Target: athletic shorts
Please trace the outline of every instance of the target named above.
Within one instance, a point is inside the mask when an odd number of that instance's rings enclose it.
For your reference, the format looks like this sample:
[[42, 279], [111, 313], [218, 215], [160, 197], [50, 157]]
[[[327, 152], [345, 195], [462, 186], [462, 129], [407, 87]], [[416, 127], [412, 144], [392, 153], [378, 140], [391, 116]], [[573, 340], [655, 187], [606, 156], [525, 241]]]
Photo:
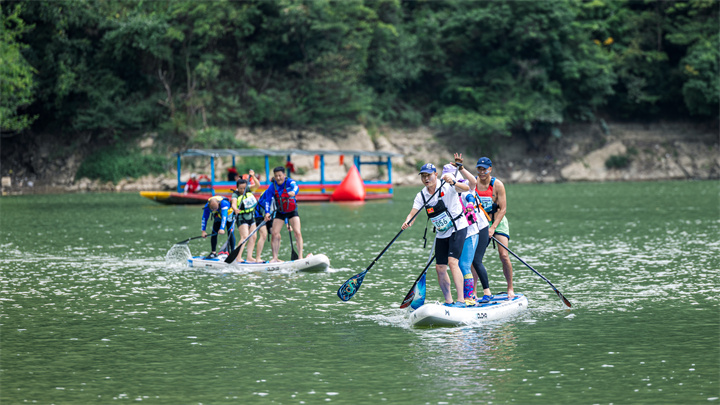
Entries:
[[290, 212], [284, 213], [277, 211], [276, 210], [275, 219], [280, 219], [284, 221], [285, 219], [289, 219], [295, 217], [299, 217], [298, 211], [296, 210]]
[[[507, 216], [504, 216], [500, 223], [497, 227], [495, 231], [496, 234], [498, 234], [502, 235], [506, 237], [510, 240], [509, 229], [509, 223], [507, 219]], [[492, 225], [492, 223], [489, 224]]]
[[239, 215], [237, 218], [237, 223], [238, 227], [242, 225], [246, 225], [251, 226], [254, 222], [255, 224], [255, 220], [254, 218], [248, 219], [242, 219]]
[[[272, 224], [272, 219], [271, 220], [267, 222], [265, 226], [267, 229], [268, 234], [272, 233], [271, 232]], [[255, 219], [255, 223], [256, 225], [260, 225], [264, 220], [264, 218], [262, 217], [256, 217]]]
[[450, 237], [441, 239], [436, 239], [435, 251], [436, 253], [436, 265], [447, 265], [449, 256], [458, 260], [461, 256], [467, 233], [467, 227], [453, 233]]

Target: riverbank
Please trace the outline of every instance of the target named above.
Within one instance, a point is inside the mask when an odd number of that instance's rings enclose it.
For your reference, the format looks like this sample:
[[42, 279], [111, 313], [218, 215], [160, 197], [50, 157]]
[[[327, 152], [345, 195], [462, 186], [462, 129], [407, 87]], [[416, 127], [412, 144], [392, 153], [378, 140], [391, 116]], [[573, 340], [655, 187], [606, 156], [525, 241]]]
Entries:
[[[446, 139], [426, 127], [401, 130], [385, 127], [371, 134], [363, 127], [350, 128], [342, 134], [330, 136], [311, 131], [270, 128], [258, 129], [239, 128], [235, 137], [257, 148], [280, 149], [336, 149], [388, 151], [403, 154], [402, 158], [393, 159], [393, 183], [397, 185], [417, 184], [417, 167], [428, 161], [439, 165], [451, 160], [453, 152], [462, 152], [471, 165], [481, 156], [488, 155], [493, 159], [494, 175], [511, 183], [532, 183], [578, 181], [602, 182], [606, 181], [687, 180], [720, 179], [720, 134], [716, 124], [682, 122], [645, 124], [629, 123], [603, 123], [595, 124], [570, 124], [562, 127], [558, 137], [518, 136], [496, 139], [492, 151], [484, 150], [469, 139]], [[161, 175], [122, 180], [117, 184], [74, 178], [81, 160], [77, 154], [52, 158], [53, 145], [45, 139], [38, 148], [27, 148], [20, 154], [3, 148], [2, 194], [62, 193], [67, 192], [113, 192], [175, 189], [177, 173], [173, 170]], [[293, 162], [302, 174], [292, 176], [300, 180], [319, 180], [319, 171], [313, 168], [313, 156], [296, 156]], [[343, 164], [328, 162], [325, 175], [328, 180], [342, 180], [353, 159], [346, 159]], [[367, 179], [386, 179], [386, 173], [373, 166], [363, 167], [362, 176]], [[231, 162], [219, 159], [215, 169], [222, 175]], [[209, 162], [202, 163], [196, 169], [209, 171]], [[141, 143], [152, 145], [148, 138]]]

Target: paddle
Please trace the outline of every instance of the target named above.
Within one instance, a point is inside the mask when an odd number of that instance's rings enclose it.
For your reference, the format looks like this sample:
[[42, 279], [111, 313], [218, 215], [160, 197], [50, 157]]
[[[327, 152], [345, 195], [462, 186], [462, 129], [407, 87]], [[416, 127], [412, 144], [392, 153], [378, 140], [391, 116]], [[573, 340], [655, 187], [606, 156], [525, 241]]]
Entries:
[[242, 247], [260, 228], [265, 225], [267, 221], [265, 219], [231, 252], [230, 252], [225, 260], [226, 263], [232, 263], [237, 257]]
[[[338, 297], [343, 301], [347, 301], [351, 299], [360, 287], [366, 274], [395, 241], [402, 233], [405, 229], [401, 229], [385, 248], [382, 251], [371, 263], [364, 271], [352, 277], [340, 286], [337, 292]], [[441, 189], [445, 182], [443, 179], [440, 184], [440, 185], [427, 201], [407, 222], [409, 225], [417, 216]]]
[[534, 272], [550, 285], [557, 294], [562, 300], [566, 306], [571, 307], [571, 303], [564, 297], [550, 281], [528, 264], [502, 243], [493, 236], [492, 235], [492, 239], [514, 256], [517, 259]]
[[435, 250], [436, 239], [435, 239], [431, 248], [430, 256], [431, 256], [428, 260], [427, 264], [421, 273], [417, 278], [408, 293], [403, 300], [401, 304], [400, 309], [405, 308], [410, 305], [414, 298], [414, 294], [415, 290], [417, 284], [420, 280], [426, 273], [431, 264], [435, 258], [434, 250]]
[[413, 285], [408, 293], [403, 300], [400, 306], [401, 309], [409, 306], [412, 302], [414, 298], [415, 290], [416, 285], [425, 274], [432, 263], [435, 259], [436, 256], [433, 253], [433, 255], [425, 267], [420, 275], [415, 281]]
[[[175, 245], [179, 245], [186, 244], [190, 241], [198, 239], [203, 238], [202, 234], [201, 236], [192, 237], [182, 241], [175, 243]], [[209, 236], [214, 236], [218, 234], [213, 234], [211, 235], [206, 235]]]
[[294, 261], [299, 259], [299, 257], [294, 248], [294, 244], [292, 236], [292, 233], [289, 228], [288, 230], [289, 234], [289, 238], [291, 246], [291, 261]]

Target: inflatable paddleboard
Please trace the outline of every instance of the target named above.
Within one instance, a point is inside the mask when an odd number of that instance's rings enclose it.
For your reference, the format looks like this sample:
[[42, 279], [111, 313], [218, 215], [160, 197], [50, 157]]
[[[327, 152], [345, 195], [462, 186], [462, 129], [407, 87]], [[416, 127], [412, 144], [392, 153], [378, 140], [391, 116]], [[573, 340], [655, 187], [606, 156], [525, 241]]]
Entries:
[[326, 271], [330, 265], [328, 257], [323, 254], [317, 254], [301, 259], [276, 263], [257, 263], [237, 262], [229, 264], [225, 262], [227, 255], [221, 255], [217, 258], [207, 259], [201, 256], [193, 257], [188, 259], [188, 266], [195, 268], [202, 268], [223, 269], [231, 271], [284, 271], [289, 272], [293, 271], [302, 272], [319, 272]]
[[409, 309], [407, 316], [412, 327], [458, 326], [476, 324], [501, 319], [518, 313], [528, 308], [528, 299], [522, 294], [516, 294], [512, 299], [508, 299], [506, 294], [494, 295], [490, 302], [471, 307], [449, 307], [439, 303], [424, 304], [415, 310]]

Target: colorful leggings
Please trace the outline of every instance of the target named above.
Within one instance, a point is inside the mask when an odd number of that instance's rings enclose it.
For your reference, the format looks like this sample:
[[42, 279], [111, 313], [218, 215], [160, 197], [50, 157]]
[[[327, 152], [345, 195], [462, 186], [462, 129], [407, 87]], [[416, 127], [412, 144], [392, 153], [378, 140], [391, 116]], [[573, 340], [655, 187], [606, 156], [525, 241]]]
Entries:
[[470, 298], [475, 295], [474, 282], [472, 274], [471, 267], [478, 243], [478, 235], [476, 234], [466, 238], [464, 244], [462, 254], [459, 260], [459, 266], [463, 275], [464, 281], [464, 286], [463, 290], [464, 294], [464, 298]]

